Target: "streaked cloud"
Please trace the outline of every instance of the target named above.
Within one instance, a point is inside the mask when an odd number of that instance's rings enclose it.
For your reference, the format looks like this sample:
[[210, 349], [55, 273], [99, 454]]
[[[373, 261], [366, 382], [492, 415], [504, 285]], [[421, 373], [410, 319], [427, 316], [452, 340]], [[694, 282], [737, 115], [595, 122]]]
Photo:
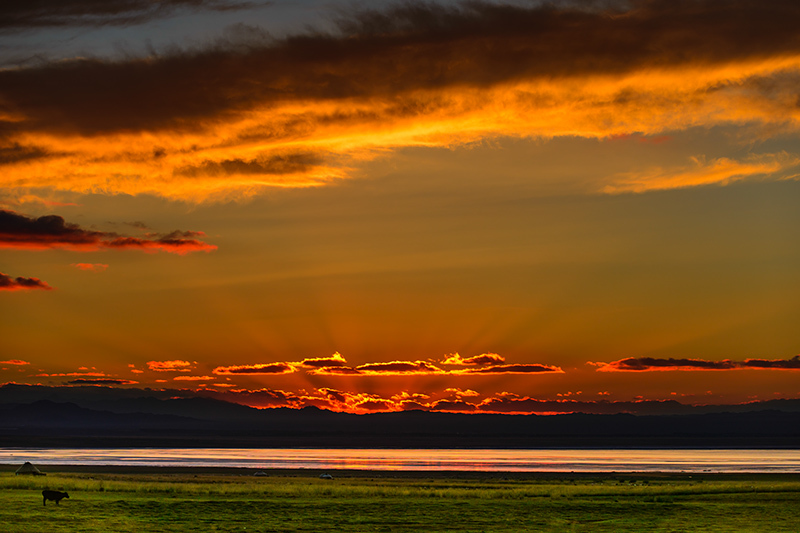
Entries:
[[180, 376], [173, 377], [173, 381], [212, 381], [218, 378], [214, 376], [187, 376], [184, 375]]
[[606, 185], [603, 190], [607, 193], [641, 192], [711, 185], [726, 185], [732, 182], [752, 178], [779, 174], [794, 169], [795, 174], [800, 173], [800, 158], [781, 151], [777, 154], [763, 154], [751, 156], [743, 162], [721, 157], [708, 162], [703, 157], [694, 158], [692, 166], [670, 169], [655, 168], [641, 172], [632, 172], [616, 177], [613, 184]]
[[12, 360], [8, 360], [0, 361], [0, 365], [12, 365], [19, 366], [30, 365], [31, 363], [27, 361], [16, 359], [10, 359]]
[[665, 359], [646, 357], [635, 358], [633, 357], [607, 363], [599, 362], [590, 364], [597, 366], [597, 372], [632, 372], [655, 371], [693, 371], [712, 370], [761, 369], [793, 370], [800, 369], [800, 356], [796, 356], [790, 359], [775, 359], [771, 360], [761, 359], [747, 359], [743, 361], [722, 360], [718, 361], [684, 358], [669, 358]]
[[139, 383], [137, 381], [121, 379], [104, 378], [100, 379], [90, 379], [78, 378], [80, 379], [71, 380], [66, 383], [73, 385], [97, 385], [101, 386], [122, 385], [134, 385]]
[[32, 250], [57, 249], [66, 249], [74, 251], [93, 251], [101, 249], [114, 249], [118, 250], [133, 249], [148, 252], [162, 251], [181, 255], [198, 251], [210, 252], [218, 247], [193, 238], [205, 234], [194, 231], [175, 231], [165, 234], [150, 234], [149, 238], [127, 237], [115, 233], [90, 230], [85, 229], [76, 224], [68, 223], [59, 215], [48, 215], [34, 218], [6, 210], [0, 210], [0, 248]]
[[540, 364], [503, 364], [477, 368], [464, 369], [456, 372], [463, 374], [519, 374], [542, 373], [564, 373], [560, 367]]

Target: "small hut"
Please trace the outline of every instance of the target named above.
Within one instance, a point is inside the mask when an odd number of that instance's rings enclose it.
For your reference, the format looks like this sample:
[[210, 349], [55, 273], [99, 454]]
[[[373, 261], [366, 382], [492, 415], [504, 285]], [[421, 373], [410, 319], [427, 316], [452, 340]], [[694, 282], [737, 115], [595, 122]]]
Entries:
[[16, 470], [16, 475], [47, 475], [42, 472], [36, 467], [29, 462], [25, 462], [23, 465]]

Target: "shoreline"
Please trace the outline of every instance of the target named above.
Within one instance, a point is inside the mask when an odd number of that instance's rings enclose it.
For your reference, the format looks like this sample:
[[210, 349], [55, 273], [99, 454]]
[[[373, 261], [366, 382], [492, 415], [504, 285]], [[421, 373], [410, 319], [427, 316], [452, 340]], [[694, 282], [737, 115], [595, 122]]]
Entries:
[[[269, 468], [210, 466], [70, 465], [36, 465], [45, 474], [57, 475], [64, 474], [121, 475], [140, 476], [222, 476], [255, 477], [256, 472], [265, 477], [304, 478], [318, 478], [322, 474], [330, 474], [336, 479], [381, 479], [492, 480], [521, 481], [626, 479], [699, 480], [735, 481], [740, 480], [800, 481], [800, 473], [782, 472], [735, 473], [717, 472], [622, 472], [618, 471], [586, 472], [538, 471], [534, 472], [461, 470], [401, 470]], [[20, 464], [2, 463], [0, 467], [0, 472], [14, 473]]]

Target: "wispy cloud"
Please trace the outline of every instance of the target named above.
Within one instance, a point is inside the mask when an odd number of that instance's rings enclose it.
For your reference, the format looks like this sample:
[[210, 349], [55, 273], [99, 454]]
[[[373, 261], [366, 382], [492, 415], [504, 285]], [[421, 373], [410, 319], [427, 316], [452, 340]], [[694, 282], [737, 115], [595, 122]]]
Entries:
[[12, 360], [8, 360], [0, 361], [0, 364], [5, 365], [14, 365], [19, 366], [30, 365], [31, 363], [27, 361], [16, 359], [10, 359]]
[[603, 191], [610, 194], [629, 192], [639, 193], [654, 190], [662, 190], [711, 185], [726, 185], [732, 182], [751, 178], [777, 175], [800, 165], [799, 157], [783, 153], [754, 155], [743, 161], [738, 161], [727, 158], [720, 158], [708, 161], [701, 157], [694, 158], [692, 166], [670, 169], [658, 168], [624, 174], [616, 177], [613, 183], [604, 187]]

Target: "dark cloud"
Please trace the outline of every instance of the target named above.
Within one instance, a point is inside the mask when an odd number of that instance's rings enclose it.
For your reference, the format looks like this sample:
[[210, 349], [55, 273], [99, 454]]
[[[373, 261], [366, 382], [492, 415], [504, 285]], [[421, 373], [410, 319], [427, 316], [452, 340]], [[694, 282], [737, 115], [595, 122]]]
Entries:
[[279, 155], [266, 158], [262, 161], [256, 160], [247, 161], [239, 159], [219, 161], [206, 161], [197, 166], [188, 166], [175, 169], [174, 174], [179, 176], [190, 177], [238, 175], [261, 175], [288, 174], [305, 172], [322, 163], [322, 159], [312, 154], [297, 154]]
[[184, 254], [196, 251], [210, 251], [217, 248], [192, 237], [204, 235], [200, 232], [189, 232], [177, 231], [166, 234], [152, 234], [152, 238], [125, 237], [111, 232], [103, 232], [84, 229], [77, 224], [67, 223], [62, 216], [50, 215], [34, 218], [6, 210], [0, 210], [0, 248], [38, 249], [59, 248], [66, 248], [74, 250], [95, 250], [100, 248], [119, 249], [136, 249], [146, 251], [165, 251], [169, 253]]
[[129, 385], [138, 384], [138, 382], [136, 381], [120, 379], [77, 379], [66, 382], [71, 385]]
[[28, 27], [55, 26], [92, 26], [137, 24], [167, 16], [180, 9], [223, 11], [248, 7], [254, 3], [229, 0], [46, 0], [4, 0], [0, 5], [0, 29], [18, 29]]
[[479, 412], [504, 413], [527, 413], [550, 414], [573, 413], [598, 414], [611, 414], [626, 413], [644, 415], [667, 414], [681, 414], [689, 411], [691, 406], [684, 405], [672, 400], [613, 401], [546, 400], [542, 400], [526, 397], [501, 396], [489, 398], [483, 401], [476, 407]]
[[742, 367], [747, 368], [778, 369], [784, 369], [791, 370], [800, 369], [800, 355], [799, 355], [787, 360], [782, 360], [778, 359], [774, 360], [754, 359], [746, 359], [741, 365]]
[[45, 290], [52, 290], [53, 288], [43, 281], [37, 278], [16, 277], [15, 278], [0, 272], [0, 291], [5, 290], [9, 291], [24, 290], [34, 290], [38, 289]]
[[538, 364], [504, 364], [478, 368], [472, 368], [461, 371], [461, 373], [468, 374], [516, 374], [539, 373], [562, 373], [563, 371], [560, 367]]
[[393, 405], [387, 401], [383, 400], [369, 399], [357, 404], [355, 409], [361, 409], [369, 411], [383, 411], [392, 410]]
[[256, 375], [283, 374], [295, 372], [294, 367], [284, 362], [277, 362], [277, 363], [245, 365], [223, 367], [221, 366], [214, 369], [212, 373], [219, 375]]
[[46, 150], [42, 148], [34, 146], [25, 146], [18, 143], [12, 143], [6, 146], [0, 146], [0, 165], [15, 163], [37, 159], [42, 159], [52, 155]]
[[346, 366], [330, 366], [326, 367], [316, 368], [308, 372], [311, 373], [321, 375], [360, 375], [361, 373], [356, 369]]
[[462, 358], [458, 353], [454, 353], [441, 362], [448, 365], [493, 365], [505, 363], [505, 358], [495, 353], [487, 353], [466, 358]]
[[434, 403], [430, 408], [432, 410], [443, 411], [466, 412], [472, 412], [476, 411], [476, 405], [460, 400], [441, 400]]
[[368, 374], [399, 374], [434, 373], [438, 374], [443, 372], [441, 369], [430, 363], [423, 361], [394, 361], [390, 362], [386, 362], [370, 363], [358, 366], [356, 370], [361, 373]]
[[636, 358], [632, 357], [608, 363], [604, 363], [599, 366], [598, 371], [642, 371], [665, 370], [726, 370], [739, 368], [740, 364], [730, 360], [712, 361], [685, 358], [677, 359], [672, 358], [664, 359], [646, 357]]
[[505, 358], [497, 354], [489, 353], [471, 357], [464, 359], [464, 364], [471, 365], [492, 365], [501, 364], [505, 362]]
[[[112, 61], [85, 59], [0, 71], [0, 115], [25, 117], [19, 128], [89, 134], [168, 128], [195, 128], [209, 118], [221, 119], [248, 109], [294, 100], [386, 97], [418, 90], [470, 86], [481, 87], [523, 79], [565, 77], [590, 74], [615, 74], [648, 68], [717, 63], [791, 54], [800, 50], [800, 4], [792, 0], [627, 0], [580, 3], [501, 4], [477, 1], [445, 5], [423, 2], [406, 2], [384, 11], [364, 10], [342, 17], [336, 34], [313, 31], [276, 40], [252, 40], [253, 29], [241, 28], [242, 40], [230, 39], [207, 49], [175, 51], [147, 58]], [[66, 3], [55, 0], [35, 2], [17, 0], [3, 8], [7, 26], [45, 20], [75, 18], [99, 8], [113, 19], [152, 4], [143, 0], [111, 3], [111, 8], [102, 0]], [[275, 136], [303, 127], [303, 118], [292, 117], [293, 123], [274, 124]], [[421, 112], [404, 99], [393, 111], [409, 117]], [[220, 6], [221, 2], [174, 1], [161, 4], [169, 6]], [[329, 113], [327, 121], [348, 120], [341, 110]], [[231, 160], [226, 164], [250, 169], [253, 162]], [[217, 171], [225, 171], [225, 163], [210, 163]], [[435, 103], [428, 100], [420, 103], [425, 110]]]

